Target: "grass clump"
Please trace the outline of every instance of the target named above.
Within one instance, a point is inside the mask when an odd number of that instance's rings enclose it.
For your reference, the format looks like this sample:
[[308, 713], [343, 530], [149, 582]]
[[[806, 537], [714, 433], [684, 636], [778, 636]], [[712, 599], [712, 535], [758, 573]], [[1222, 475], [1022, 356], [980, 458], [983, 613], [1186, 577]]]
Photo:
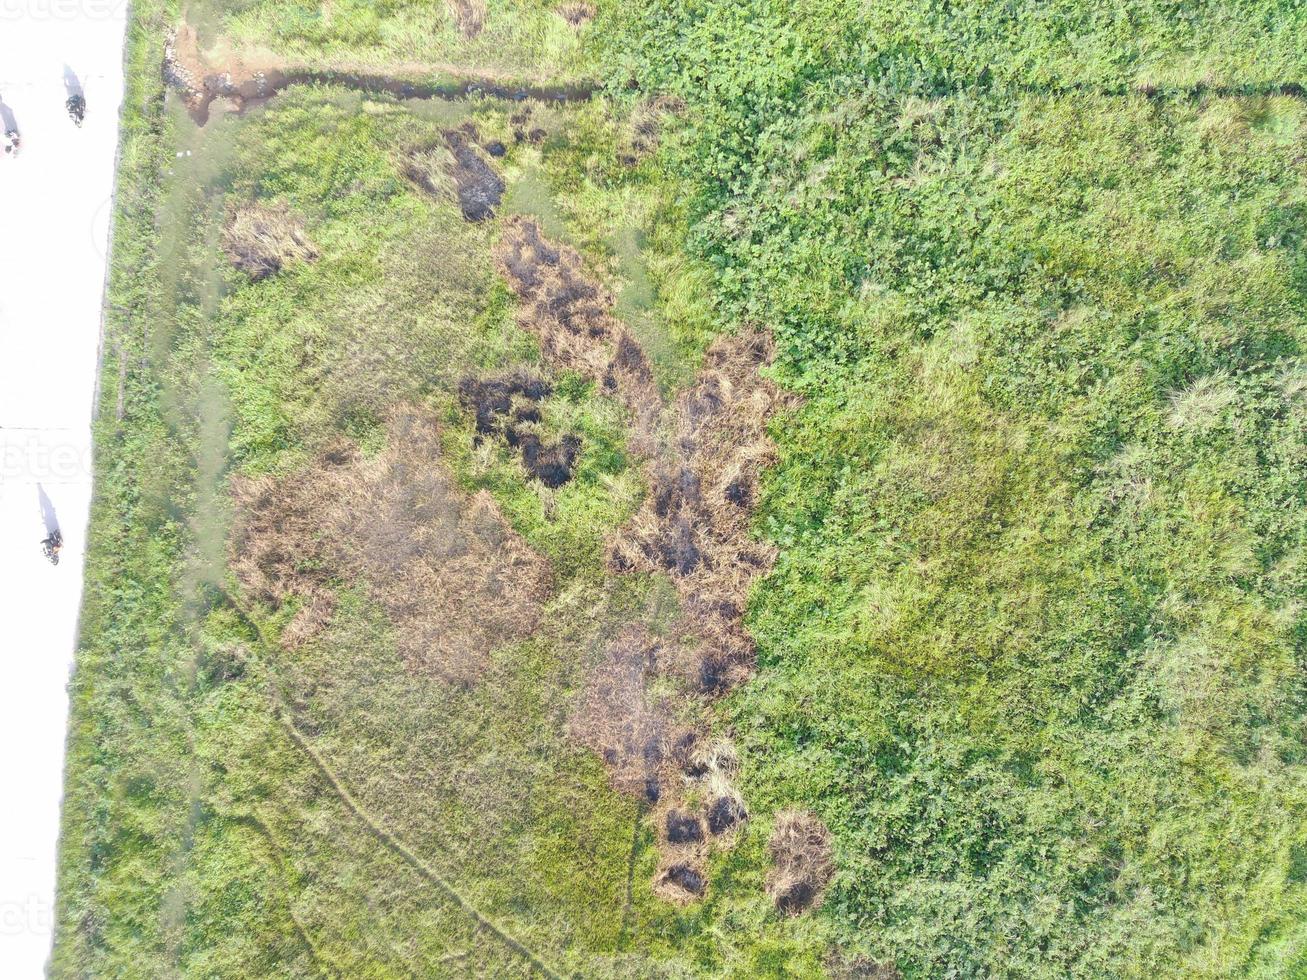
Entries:
[[810, 813], [788, 809], [777, 813], [768, 845], [772, 863], [767, 882], [767, 891], [778, 911], [795, 916], [820, 903], [833, 871], [830, 834], [820, 820]]
[[306, 236], [302, 220], [292, 214], [286, 206], [251, 204], [233, 209], [223, 232], [223, 248], [235, 267], [257, 281], [275, 274], [290, 262], [315, 260], [318, 256], [317, 250]]

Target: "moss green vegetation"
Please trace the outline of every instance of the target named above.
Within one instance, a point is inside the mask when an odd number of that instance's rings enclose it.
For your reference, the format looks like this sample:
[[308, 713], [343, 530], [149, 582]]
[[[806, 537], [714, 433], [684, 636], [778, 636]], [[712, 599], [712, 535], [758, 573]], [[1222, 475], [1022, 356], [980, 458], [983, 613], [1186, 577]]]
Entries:
[[[488, 98], [422, 102], [305, 85], [199, 130], [158, 87], [164, 34], [180, 13], [168, 0], [134, 3], [86, 601], [72, 700], [54, 976], [816, 976], [879, 964], [908, 976], [1291, 976], [1307, 972], [1307, 774], [1304, 739], [1307, 332], [1307, 104], [1292, 83], [1307, 76], [1304, 13], [1281, 3], [944, 5], [823, 0], [650, 0], [606, 5], [578, 32], [544, 2], [489, 3], [481, 32], [469, 38], [443, 3], [210, 2], [190, 13], [204, 32], [316, 64], [608, 82], [592, 102], [532, 106], [541, 139], [514, 142], [516, 104]], [[782, 458], [768, 479], [758, 529], [780, 547], [779, 564], [751, 601], [760, 671], [715, 710], [740, 749], [751, 819], [735, 848], [715, 856], [707, 898], [681, 908], [653, 896], [655, 849], [637, 802], [609, 789], [600, 759], [565, 735], [571, 701], [612, 634], [633, 621], [664, 633], [675, 618], [675, 592], [665, 580], [603, 575], [604, 539], [634, 512], [645, 490], [616, 401], [566, 373], [540, 405], [542, 433], [583, 436], [573, 479], [555, 490], [530, 479], [510, 446], [477, 435], [456, 388], [461, 377], [543, 366], [491, 254], [502, 225], [464, 221], [452, 196], [424, 193], [404, 176], [405, 153], [464, 123], [503, 143], [504, 212], [536, 215], [548, 234], [578, 249], [648, 353], [665, 393], [685, 387], [713, 335], [744, 321], [769, 326], [778, 342], [774, 376], [805, 399], [773, 428]], [[463, 490], [488, 490], [523, 539], [550, 560], [556, 582], [535, 635], [495, 649], [483, 679], [455, 686], [405, 667], [391, 621], [362, 581], [336, 581], [336, 611], [309, 643], [282, 643], [297, 609], [260, 607], [227, 568], [233, 481], [298, 473], [342, 440], [377, 455], [396, 406], [419, 405], [440, 421], [444, 458]], [[763, 893], [770, 816], [787, 805], [812, 809], [833, 832], [837, 874], [822, 906], [801, 918], [778, 916]], [[299, 215], [318, 255], [253, 283], [222, 256], [228, 209], [254, 200]], [[633, 153], [632, 128], [655, 94], [679, 99], [655, 146]]]

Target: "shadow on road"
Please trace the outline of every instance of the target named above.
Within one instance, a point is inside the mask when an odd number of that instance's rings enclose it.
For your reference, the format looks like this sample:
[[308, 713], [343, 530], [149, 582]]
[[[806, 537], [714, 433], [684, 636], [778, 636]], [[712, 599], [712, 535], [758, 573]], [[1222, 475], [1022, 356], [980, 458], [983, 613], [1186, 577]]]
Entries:
[[63, 79], [67, 97], [81, 96], [84, 95], [83, 87], [77, 76], [66, 63], [63, 67]]
[[7, 132], [17, 132], [17, 125], [16, 120], [11, 109], [4, 103], [3, 98], [0, 98], [0, 131]]
[[42, 485], [38, 483], [37, 488], [42, 518], [47, 534], [52, 534], [59, 530], [58, 520], [52, 502], [44, 490]]

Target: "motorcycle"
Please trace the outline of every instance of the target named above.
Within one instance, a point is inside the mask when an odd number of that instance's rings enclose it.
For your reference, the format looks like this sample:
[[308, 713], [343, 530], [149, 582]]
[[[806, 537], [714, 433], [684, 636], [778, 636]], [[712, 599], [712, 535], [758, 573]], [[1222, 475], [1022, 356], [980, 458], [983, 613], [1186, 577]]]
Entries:
[[57, 566], [59, 562], [59, 553], [62, 547], [62, 536], [60, 530], [56, 529], [50, 533], [49, 536], [41, 541], [42, 549], [44, 557], [53, 565]]
[[21, 145], [21, 139], [19, 133], [15, 130], [6, 130], [3, 135], [3, 151], [6, 156], [15, 157], [18, 155]]
[[80, 128], [85, 118], [86, 106], [86, 101], [83, 95], [79, 93], [75, 93], [66, 100], [66, 108], [71, 119], [75, 125]]

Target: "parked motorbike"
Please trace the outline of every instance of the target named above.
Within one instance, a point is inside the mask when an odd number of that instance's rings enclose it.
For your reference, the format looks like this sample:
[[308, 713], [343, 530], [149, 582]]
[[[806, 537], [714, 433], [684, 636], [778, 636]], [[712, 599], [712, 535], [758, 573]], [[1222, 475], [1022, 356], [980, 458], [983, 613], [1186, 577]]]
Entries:
[[3, 149], [5, 156], [14, 157], [18, 155], [21, 145], [21, 139], [19, 133], [14, 130], [6, 130], [3, 135]]
[[41, 541], [42, 550], [44, 557], [53, 565], [58, 565], [59, 561], [59, 554], [63, 545], [61, 531], [56, 529]]

